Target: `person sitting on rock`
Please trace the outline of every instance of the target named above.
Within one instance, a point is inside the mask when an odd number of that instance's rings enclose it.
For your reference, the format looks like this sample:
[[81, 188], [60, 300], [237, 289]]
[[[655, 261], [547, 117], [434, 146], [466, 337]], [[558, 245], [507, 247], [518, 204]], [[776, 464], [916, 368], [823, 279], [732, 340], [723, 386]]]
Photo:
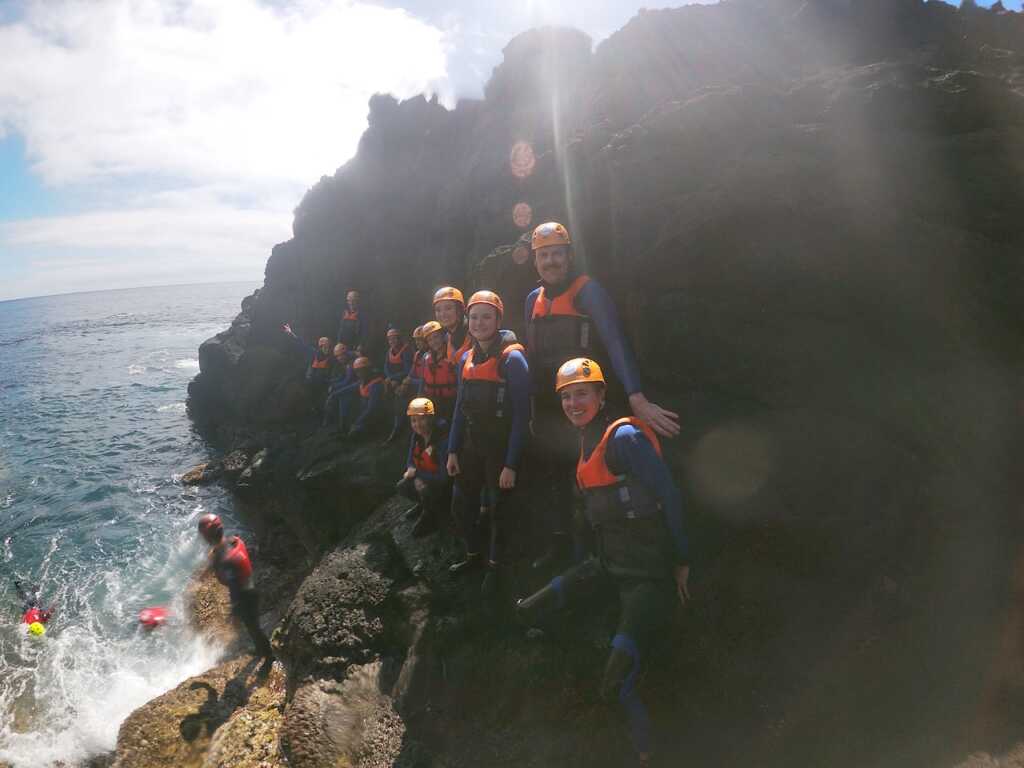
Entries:
[[22, 611], [21, 623], [30, 627], [35, 624], [45, 626], [51, 618], [53, 612], [52, 608], [42, 608], [40, 599], [38, 587], [27, 588], [20, 579], [15, 578], [13, 582], [17, 597], [21, 604], [20, 610]]
[[[384, 397], [384, 377], [377, 373], [370, 359], [364, 356], [356, 359], [352, 365], [359, 382], [358, 387], [358, 413], [348, 432], [349, 437], [365, 437], [379, 431], [386, 420], [387, 414]], [[342, 421], [347, 423], [348, 413], [344, 413]]]
[[440, 323], [431, 320], [423, 326], [423, 332], [429, 351], [423, 360], [422, 371], [422, 384], [418, 394], [431, 399], [434, 404], [437, 415], [447, 420], [452, 417], [457, 391], [457, 378], [456, 367], [448, 358], [446, 349], [447, 341], [446, 335]]
[[[348, 426], [343, 419], [341, 402], [343, 398], [354, 399], [358, 397], [358, 390], [359, 382], [352, 368], [353, 355], [342, 342], [334, 346], [333, 352], [335, 361], [329, 382], [327, 396], [325, 402], [322, 426], [327, 427], [337, 420], [338, 430], [345, 430]], [[347, 408], [348, 412], [353, 412], [353, 408]]]
[[486, 505], [490, 510], [487, 572], [482, 587], [485, 595], [493, 595], [497, 589], [499, 554], [504, 517], [508, 514], [511, 494], [516, 485], [518, 467], [528, 434], [529, 408], [529, 370], [522, 346], [499, 329], [504, 305], [497, 294], [485, 290], [474, 293], [467, 306], [472, 347], [464, 354], [458, 373], [458, 388], [447, 463], [448, 474], [455, 478], [453, 509], [466, 549], [465, 559], [452, 565], [450, 571], [455, 575], [483, 565], [480, 508]]
[[597, 554], [570, 569], [534, 595], [517, 602], [518, 614], [529, 626], [570, 599], [605, 588], [617, 590], [620, 604], [620, 618], [604, 673], [602, 692], [607, 697], [616, 697], [626, 710], [632, 739], [642, 765], [647, 765], [650, 757], [650, 727], [647, 712], [635, 689], [639, 672], [653, 641], [666, 633], [676, 598], [684, 604], [688, 601], [689, 552], [683, 524], [680, 494], [661, 455], [659, 440], [652, 427], [635, 416], [612, 421], [605, 406], [606, 381], [598, 362], [580, 357], [560, 366], [554, 386], [568, 422], [577, 430], [580, 448], [576, 471], [577, 483], [584, 500], [585, 516], [594, 533]]
[[320, 337], [315, 347], [311, 345], [295, 334], [293, 330], [289, 324], [284, 324], [281, 329], [307, 352], [309, 361], [305, 376], [310, 388], [310, 396], [315, 404], [321, 402], [331, 376], [331, 371], [334, 358], [330, 341], [327, 337]]
[[463, 355], [470, 348], [472, 340], [467, 333], [467, 326], [465, 316], [466, 308], [462, 292], [454, 287], [447, 286], [439, 289], [434, 293], [433, 302], [435, 318], [444, 329], [447, 335], [446, 350], [447, 357], [453, 366], [457, 366]]
[[407, 413], [412, 431], [406, 469], [397, 487], [400, 493], [416, 503], [406, 514], [406, 519], [417, 519], [412, 531], [412, 537], [419, 538], [437, 530], [439, 518], [451, 507], [451, 480], [448, 476], [444, 464], [448, 454], [448, 423], [436, 416], [432, 401], [423, 397], [414, 399], [408, 404]]
[[409, 374], [403, 383], [400, 393], [402, 397], [411, 398], [422, 389], [424, 359], [429, 351], [423, 333], [423, 326], [418, 326], [412, 333], [414, 352]]
[[406, 423], [406, 409], [408, 401], [401, 394], [403, 384], [409, 376], [412, 367], [413, 357], [413, 350], [411, 344], [403, 341], [400, 331], [396, 328], [392, 328], [387, 331], [387, 338], [388, 350], [384, 368], [386, 392], [392, 396], [393, 408], [394, 415], [392, 429], [384, 444], [387, 445], [394, 441], [404, 430]]
[[661, 436], [672, 437], [679, 433], [678, 415], [648, 401], [643, 393], [637, 366], [622, 329], [614, 303], [598, 282], [578, 271], [569, 233], [561, 223], [549, 222], [534, 228], [531, 241], [540, 286], [529, 294], [525, 302], [526, 347], [530, 358], [532, 406], [531, 430], [535, 438], [531, 452], [544, 473], [538, 484], [547, 487], [550, 499], [545, 508], [548, 512], [547, 526], [550, 538], [547, 552], [534, 563], [534, 567], [545, 569], [565, 561], [571, 548], [569, 535], [572, 504], [572, 473], [576, 458], [576, 438], [566, 423], [558, 400], [552, 392], [557, 367], [570, 358], [587, 357], [603, 363], [609, 361], [635, 415], [649, 424]]
[[253, 584], [253, 568], [244, 540], [237, 536], [225, 537], [222, 520], [216, 514], [205, 514], [199, 519], [197, 527], [201, 537], [211, 548], [208, 554], [209, 565], [219, 582], [228, 588], [233, 613], [245, 626], [255, 647], [256, 654], [268, 664], [272, 663], [274, 656], [269, 640], [260, 625], [259, 612], [259, 596]]
[[366, 345], [369, 340], [368, 335], [370, 323], [365, 309], [361, 308], [361, 296], [358, 290], [350, 290], [346, 295], [346, 306], [341, 319], [337, 335], [337, 341], [345, 344], [350, 349], [355, 349], [361, 345]]

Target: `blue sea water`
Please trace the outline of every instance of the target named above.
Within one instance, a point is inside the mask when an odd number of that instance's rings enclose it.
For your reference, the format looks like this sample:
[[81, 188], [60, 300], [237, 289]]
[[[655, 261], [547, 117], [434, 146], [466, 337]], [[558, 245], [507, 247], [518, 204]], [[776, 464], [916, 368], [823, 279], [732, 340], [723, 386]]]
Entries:
[[[202, 341], [227, 327], [254, 284], [242, 283], [123, 290], [0, 302], [0, 761], [27, 768], [63, 762], [69, 766], [114, 747], [119, 725], [136, 707], [213, 664], [220, 649], [193, 634], [182, 620], [182, 592], [189, 576], [202, 561], [203, 552], [193, 530], [197, 516], [211, 510], [234, 524], [230, 497], [220, 488], [186, 489], [177, 480], [183, 471], [211, 456], [211, 450], [193, 430], [185, 412], [186, 386], [198, 371], [197, 348]], [[57, 609], [44, 638], [27, 637], [11, 581], [16, 576], [39, 586], [44, 603]], [[146, 632], [137, 623], [138, 610], [150, 605], [169, 605], [174, 621], [157, 632]]]

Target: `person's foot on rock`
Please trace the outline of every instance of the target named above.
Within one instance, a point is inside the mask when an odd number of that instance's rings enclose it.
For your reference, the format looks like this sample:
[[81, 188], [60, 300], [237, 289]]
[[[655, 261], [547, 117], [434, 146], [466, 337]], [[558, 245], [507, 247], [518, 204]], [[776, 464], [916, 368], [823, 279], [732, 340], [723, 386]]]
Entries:
[[449, 566], [449, 573], [453, 576], [457, 576], [461, 574], [469, 572], [478, 568], [482, 565], [482, 560], [480, 554], [476, 553], [469, 553], [464, 560], [459, 561]]
[[434, 515], [424, 509], [419, 518], [413, 527], [411, 534], [413, 538], [422, 538], [436, 531], [438, 527]]

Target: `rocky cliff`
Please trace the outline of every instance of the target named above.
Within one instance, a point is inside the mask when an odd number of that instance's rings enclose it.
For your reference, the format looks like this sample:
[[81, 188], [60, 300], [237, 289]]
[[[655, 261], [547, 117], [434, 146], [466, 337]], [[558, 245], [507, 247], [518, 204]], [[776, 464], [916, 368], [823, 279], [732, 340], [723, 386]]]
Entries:
[[[639, 355], [649, 395], [683, 414], [684, 435], [669, 448], [696, 542], [695, 602], [670, 637], [664, 663], [645, 682], [670, 764], [951, 765], [976, 750], [1003, 752], [1021, 735], [1024, 677], [1019, 600], [1024, 565], [1019, 510], [1021, 296], [1024, 229], [1024, 16], [915, 0], [732, 0], [715, 5], [643, 12], [594, 50], [585, 35], [569, 30], [535, 30], [510, 42], [481, 99], [448, 109], [431, 100], [375, 97], [357, 156], [310, 189], [296, 210], [293, 239], [273, 247], [263, 288], [247, 300], [232, 328], [203, 344], [189, 405], [197, 424], [220, 440], [252, 440], [268, 450], [247, 497], [296, 531], [315, 569], [286, 608], [279, 637], [288, 666], [289, 701], [306, 702], [280, 743], [293, 764], [616, 765], [621, 755], [615, 719], [597, 703], [593, 681], [601, 660], [602, 617], [580, 617], [534, 644], [439, 577], [446, 550], [409, 550], [386, 493], [401, 457], [364, 450], [351, 455], [303, 434], [302, 365], [278, 329], [287, 320], [307, 337], [334, 333], [346, 288], [360, 287], [378, 322], [410, 327], [429, 318], [431, 289], [441, 284], [494, 288], [516, 307], [535, 279], [519, 241], [530, 225], [554, 218], [568, 223], [589, 270], [614, 293]], [[299, 731], [336, 745], [323, 754], [296, 745]], [[351, 711], [372, 712], [376, 730], [352, 730]]]

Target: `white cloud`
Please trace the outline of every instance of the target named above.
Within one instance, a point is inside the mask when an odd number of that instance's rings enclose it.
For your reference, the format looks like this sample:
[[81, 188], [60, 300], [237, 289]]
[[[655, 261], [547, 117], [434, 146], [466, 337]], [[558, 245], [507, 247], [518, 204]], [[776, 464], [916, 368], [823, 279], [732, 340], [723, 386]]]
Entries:
[[390, 92], [401, 98], [446, 88], [446, 39], [442, 31], [401, 11], [355, 2], [300, 0], [273, 6], [257, 0], [29, 0], [19, 21], [0, 27], [0, 134], [12, 130], [24, 136], [33, 172], [51, 187], [93, 191], [106, 209], [58, 219], [31, 219], [0, 227], [0, 250], [31, 258], [63, 248], [73, 261], [75, 249], [109, 248], [131, 250], [137, 255], [203, 250], [207, 257], [234, 258], [250, 247], [256, 232], [263, 239], [261, 249], [249, 256], [260, 270], [272, 244], [290, 236], [290, 212], [307, 186], [349, 159], [365, 126], [368, 98], [376, 91]]

